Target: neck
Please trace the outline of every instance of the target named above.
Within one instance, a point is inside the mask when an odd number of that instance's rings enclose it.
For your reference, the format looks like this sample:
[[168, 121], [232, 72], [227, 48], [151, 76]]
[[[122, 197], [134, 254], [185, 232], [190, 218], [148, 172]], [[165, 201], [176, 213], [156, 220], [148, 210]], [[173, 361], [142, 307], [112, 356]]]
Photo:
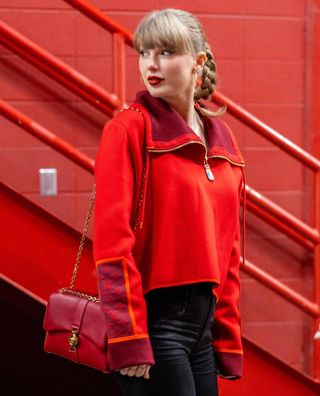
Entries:
[[191, 99], [187, 97], [182, 97], [184, 98], [165, 98], [165, 99], [170, 106], [189, 124], [191, 124], [195, 119], [195, 114], [193, 96]]
[[193, 100], [191, 101], [174, 101], [166, 100], [173, 109], [185, 120], [193, 131], [205, 142], [205, 138], [203, 132], [203, 126], [202, 122], [195, 109]]

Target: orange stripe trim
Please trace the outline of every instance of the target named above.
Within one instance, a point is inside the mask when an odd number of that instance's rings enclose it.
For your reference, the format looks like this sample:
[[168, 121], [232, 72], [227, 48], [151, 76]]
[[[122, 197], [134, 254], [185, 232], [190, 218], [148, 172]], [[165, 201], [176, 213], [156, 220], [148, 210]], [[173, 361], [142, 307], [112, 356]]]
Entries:
[[243, 354], [243, 350], [239, 350], [225, 349], [215, 349], [215, 352], [223, 352], [221, 353], [225, 352], [230, 353]]
[[132, 304], [130, 288], [129, 277], [127, 266], [124, 259], [123, 261], [122, 259], [124, 274], [125, 282], [125, 286], [127, 295], [128, 305], [128, 309], [131, 320], [132, 322], [133, 332], [135, 335], [137, 331], [137, 327], [133, 309]]
[[138, 334], [131, 336], [122, 337], [110, 339], [108, 339], [108, 344], [120, 342], [126, 341], [134, 339], [147, 338], [149, 337], [149, 335], [145, 333], [141, 333], [143, 334]]
[[105, 259], [101, 259], [96, 261], [96, 265], [101, 265], [99, 264], [110, 262], [122, 260], [121, 261], [124, 259], [124, 256], [119, 256], [121, 257], [116, 257]]

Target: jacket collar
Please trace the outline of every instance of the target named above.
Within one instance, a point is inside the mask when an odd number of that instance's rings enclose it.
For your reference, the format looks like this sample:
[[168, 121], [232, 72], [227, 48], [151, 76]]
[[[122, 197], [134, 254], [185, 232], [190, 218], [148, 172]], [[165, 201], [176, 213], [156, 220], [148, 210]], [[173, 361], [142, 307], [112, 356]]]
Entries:
[[[163, 99], [154, 97], [146, 90], [137, 92], [135, 102], [131, 105], [138, 107], [143, 111], [143, 106], [147, 112], [149, 120], [146, 130], [147, 148], [149, 151], [155, 150], [165, 151], [173, 150], [191, 142], [198, 142], [204, 145], [199, 136], [194, 132], [180, 115]], [[244, 160], [232, 132], [228, 126], [220, 118], [206, 117], [199, 112], [198, 113], [204, 124], [208, 145], [207, 157], [221, 157], [244, 166]], [[203, 104], [199, 102], [200, 106], [205, 107]]]

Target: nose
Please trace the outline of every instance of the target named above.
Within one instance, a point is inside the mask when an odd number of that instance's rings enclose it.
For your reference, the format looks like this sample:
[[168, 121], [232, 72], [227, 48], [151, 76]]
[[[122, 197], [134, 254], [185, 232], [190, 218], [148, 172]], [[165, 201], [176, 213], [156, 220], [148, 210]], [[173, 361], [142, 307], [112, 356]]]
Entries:
[[157, 57], [156, 56], [156, 55], [151, 53], [149, 57], [148, 56], [147, 69], [151, 71], [156, 70], [158, 70], [159, 66]]

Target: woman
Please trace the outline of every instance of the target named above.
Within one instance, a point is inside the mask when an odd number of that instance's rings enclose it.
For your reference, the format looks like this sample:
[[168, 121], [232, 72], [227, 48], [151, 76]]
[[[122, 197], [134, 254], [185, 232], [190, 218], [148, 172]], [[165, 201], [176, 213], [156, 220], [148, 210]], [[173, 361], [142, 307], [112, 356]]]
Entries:
[[131, 108], [120, 112], [105, 125], [96, 161], [95, 172], [97, 190], [94, 226], [94, 251], [100, 300], [105, 313], [108, 326], [108, 352], [110, 370], [118, 382], [124, 395], [140, 395], [210, 396], [218, 394], [217, 375], [230, 379], [240, 378], [242, 374], [242, 351], [238, 303], [239, 291], [240, 243], [239, 209], [241, 194], [245, 198], [244, 162], [231, 130], [219, 117], [226, 109], [221, 108], [216, 112], [209, 111], [199, 100], [210, 96], [216, 85], [216, 66], [200, 22], [190, 13], [172, 8], [149, 13], [140, 23], [134, 35], [134, 46], [139, 54], [139, 67], [145, 90], [139, 92]]

